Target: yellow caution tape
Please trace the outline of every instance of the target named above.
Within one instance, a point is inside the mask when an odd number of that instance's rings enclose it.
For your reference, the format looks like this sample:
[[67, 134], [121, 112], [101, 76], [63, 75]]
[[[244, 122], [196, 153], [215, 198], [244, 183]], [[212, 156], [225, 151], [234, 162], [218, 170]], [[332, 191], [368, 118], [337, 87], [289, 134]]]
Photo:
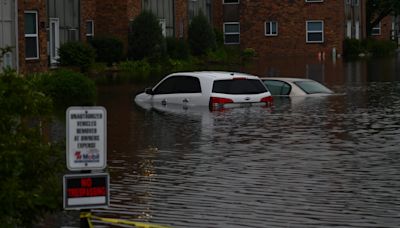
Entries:
[[129, 225], [134, 226], [140, 228], [170, 228], [172, 227], [160, 225], [147, 223], [137, 222], [130, 221], [126, 220], [109, 218], [104, 218], [92, 215], [90, 212], [81, 212], [80, 217], [81, 218], [86, 218], [88, 219], [88, 223], [90, 228], [93, 228], [93, 226], [91, 222], [91, 219], [93, 219], [108, 223], [116, 224]]

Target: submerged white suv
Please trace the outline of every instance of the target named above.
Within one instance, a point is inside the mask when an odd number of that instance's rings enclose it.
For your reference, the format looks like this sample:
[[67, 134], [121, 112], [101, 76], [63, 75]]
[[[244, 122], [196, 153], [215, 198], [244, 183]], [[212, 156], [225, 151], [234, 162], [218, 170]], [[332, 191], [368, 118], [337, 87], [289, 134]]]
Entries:
[[150, 107], [159, 106], [178, 105], [185, 109], [196, 106], [207, 106], [212, 110], [217, 110], [234, 107], [263, 106], [268, 107], [272, 105], [272, 97], [266, 86], [257, 76], [241, 73], [205, 71], [199, 72], [183, 72], [170, 74], [161, 80], [157, 85], [152, 88], [147, 88], [144, 92], [139, 94], [135, 97], [135, 101], [138, 105]]

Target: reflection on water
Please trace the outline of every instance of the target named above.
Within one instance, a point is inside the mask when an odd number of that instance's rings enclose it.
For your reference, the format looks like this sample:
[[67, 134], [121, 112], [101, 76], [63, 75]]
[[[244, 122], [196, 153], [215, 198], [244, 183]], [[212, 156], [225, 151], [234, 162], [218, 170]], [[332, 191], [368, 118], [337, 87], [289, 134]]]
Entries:
[[367, 66], [342, 71], [351, 73], [332, 78], [330, 72], [325, 74], [325, 79], [337, 91], [343, 92], [343, 95], [315, 98], [276, 98], [274, 109], [236, 109], [220, 112], [201, 111], [195, 114], [186, 111], [176, 112], [144, 110], [134, 105], [133, 94], [143, 88], [128, 86], [117, 86], [100, 88], [100, 104], [108, 109], [108, 163], [111, 176], [111, 208], [104, 210], [96, 210], [96, 214], [140, 221], [146, 221], [178, 227], [375, 227], [397, 227], [400, 223], [400, 152], [398, 148], [400, 141], [400, 84], [397, 75], [377, 80], [378, 76], [365, 75]]

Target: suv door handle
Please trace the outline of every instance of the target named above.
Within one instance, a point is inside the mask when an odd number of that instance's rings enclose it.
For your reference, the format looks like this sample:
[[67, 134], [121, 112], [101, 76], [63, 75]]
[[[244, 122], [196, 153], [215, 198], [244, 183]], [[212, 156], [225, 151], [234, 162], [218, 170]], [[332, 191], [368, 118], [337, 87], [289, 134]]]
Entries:
[[163, 99], [161, 102], [161, 103], [164, 107], [167, 103], [166, 99]]
[[182, 101], [182, 102], [187, 103], [190, 101], [186, 98], [185, 97]]

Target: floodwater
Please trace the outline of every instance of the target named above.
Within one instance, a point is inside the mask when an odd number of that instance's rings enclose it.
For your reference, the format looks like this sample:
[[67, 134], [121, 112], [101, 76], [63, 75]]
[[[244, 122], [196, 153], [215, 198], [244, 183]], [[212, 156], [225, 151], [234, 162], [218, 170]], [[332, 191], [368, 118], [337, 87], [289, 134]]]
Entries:
[[111, 206], [107, 209], [93, 210], [96, 215], [180, 227], [363, 227], [400, 227], [400, 58], [386, 60], [360, 61], [352, 63], [297, 60], [289, 61], [269, 60], [259, 63], [249, 71], [263, 76], [289, 76], [308, 77], [322, 82], [340, 94], [332, 97], [286, 99], [275, 99], [275, 108], [237, 109], [211, 113], [207, 110], [162, 112], [142, 109], [134, 104], [133, 96], [145, 87], [136, 85], [123, 85], [103, 86], [99, 88], [100, 97], [99, 104], [107, 108], [108, 120], [108, 168], [111, 178]]

